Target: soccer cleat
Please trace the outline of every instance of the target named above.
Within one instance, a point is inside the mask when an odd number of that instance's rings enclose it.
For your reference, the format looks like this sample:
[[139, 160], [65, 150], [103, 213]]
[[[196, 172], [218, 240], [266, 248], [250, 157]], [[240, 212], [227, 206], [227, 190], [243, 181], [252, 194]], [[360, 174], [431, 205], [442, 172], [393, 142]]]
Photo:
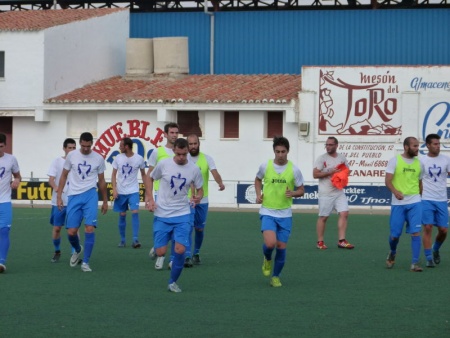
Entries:
[[433, 259], [435, 264], [440, 264], [440, 255], [439, 251], [433, 251]]
[[5, 265], [0, 263], [0, 273], [2, 273], [6, 272], [6, 266]]
[[74, 267], [79, 264], [80, 257], [83, 251], [83, 246], [80, 245], [80, 252], [77, 252], [73, 253], [70, 259], [70, 266], [73, 267]]
[[139, 248], [141, 247], [141, 243], [140, 245], [139, 241], [135, 240], [137, 241], [133, 241], [132, 246], [132, 248], [136, 248], [134, 249]]
[[393, 268], [393, 267], [395, 263], [395, 259], [396, 255], [391, 253], [390, 251], [389, 253], [386, 260], [386, 267], [389, 269]]
[[55, 252], [54, 255], [51, 260], [51, 263], [57, 263], [59, 261], [61, 254], [60, 252]]
[[149, 252], [149, 255], [150, 259], [155, 260], [157, 257], [154, 247], [152, 247]]
[[270, 284], [273, 287], [281, 287], [282, 285], [279, 277], [275, 276], [274, 275], [271, 279]]
[[353, 249], [354, 247], [355, 246], [351, 244], [346, 240], [345, 239], [340, 241], [339, 241], [337, 245], [339, 247], [337, 248], [349, 249]]
[[172, 269], [172, 265], [173, 261], [170, 261], [168, 265], [168, 270], [171, 270]]
[[327, 247], [324, 242], [325, 241], [318, 241], [317, 244], [317, 248], [321, 250], [326, 250], [327, 248]]
[[187, 257], [185, 258], [184, 267], [189, 268], [193, 267], [193, 262], [191, 258], [189, 257]]
[[155, 268], [156, 270], [160, 270], [163, 269], [164, 259], [165, 261], [165, 256], [158, 256], [155, 263]]
[[174, 282], [170, 284], [168, 284], [168, 291], [176, 293], [178, 293], [182, 292], [182, 291], [178, 285]]
[[82, 263], [81, 266], [81, 271], [86, 272], [92, 272], [92, 269], [90, 267], [88, 263]]
[[118, 245], [119, 248], [123, 248], [127, 246], [126, 245], [125, 241], [121, 241]]
[[435, 266], [435, 264], [433, 260], [431, 259], [432, 260], [427, 260], [426, 267], [430, 268], [434, 268]]
[[201, 260], [199, 254], [194, 254], [192, 260], [193, 260], [193, 264], [195, 265], [199, 265], [201, 264]]
[[270, 276], [272, 268], [272, 262], [271, 260], [267, 260], [265, 256], [264, 258], [262, 267], [262, 271], [263, 275], [267, 277]]
[[410, 271], [413, 272], [421, 272], [424, 270], [417, 264], [419, 263], [415, 263], [411, 265]]

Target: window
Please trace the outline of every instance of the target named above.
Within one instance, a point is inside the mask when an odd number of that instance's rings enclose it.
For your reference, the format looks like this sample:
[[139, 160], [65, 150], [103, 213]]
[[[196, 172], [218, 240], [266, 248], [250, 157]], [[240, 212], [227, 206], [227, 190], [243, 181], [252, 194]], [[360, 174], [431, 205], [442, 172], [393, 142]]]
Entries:
[[227, 111], [223, 113], [223, 138], [239, 138], [239, 112], [237, 111]]
[[0, 78], [4, 78], [5, 74], [5, 53], [4, 51], [0, 51]]
[[268, 112], [267, 113], [267, 131], [266, 138], [272, 138], [275, 136], [282, 136], [283, 134], [283, 112], [270, 111]]
[[199, 119], [199, 115], [198, 111], [177, 111], [177, 122], [179, 126], [179, 133], [183, 135], [183, 136], [187, 136], [191, 134], [194, 134], [202, 138], [202, 131], [200, 127]]
[[8, 117], [6, 116], [4, 117], [0, 117], [0, 133], [1, 133], [5, 134], [7, 139], [6, 144], [6, 146], [4, 150], [6, 153], [12, 153], [12, 117]]

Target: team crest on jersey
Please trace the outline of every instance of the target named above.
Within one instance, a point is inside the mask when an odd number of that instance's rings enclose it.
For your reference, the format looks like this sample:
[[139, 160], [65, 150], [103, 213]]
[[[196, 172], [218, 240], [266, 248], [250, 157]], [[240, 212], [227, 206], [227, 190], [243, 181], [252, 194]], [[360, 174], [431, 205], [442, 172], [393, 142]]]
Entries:
[[128, 164], [130, 163], [126, 163], [126, 165], [123, 165], [122, 168], [122, 174], [125, 179], [130, 175], [131, 175], [132, 171], [133, 171], [133, 167]]
[[88, 176], [91, 171], [91, 165], [86, 163], [86, 161], [83, 162], [85, 163], [82, 163], [78, 164], [78, 174], [82, 177], [80, 178], [84, 179]]
[[170, 186], [172, 190], [174, 196], [178, 194], [178, 192], [182, 190], [186, 184], [186, 178], [182, 178], [180, 173], [179, 172], [177, 176], [173, 176], [171, 177]]
[[1, 167], [0, 170], [0, 179], [2, 179], [5, 173], [6, 168], [5, 167]]
[[437, 167], [435, 163], [433, 166], [428, 168], [428, 172], [431, 178], [433, 178], [434, 182], [437, 182], [437, 178], [441, 175], [442, 169], [441, 167]]

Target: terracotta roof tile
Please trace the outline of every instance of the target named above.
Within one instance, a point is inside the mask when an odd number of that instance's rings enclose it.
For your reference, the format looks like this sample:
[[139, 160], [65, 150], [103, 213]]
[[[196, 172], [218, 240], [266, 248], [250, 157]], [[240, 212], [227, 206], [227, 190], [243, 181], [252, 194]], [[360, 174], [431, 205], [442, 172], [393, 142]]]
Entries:
[[140, 103], [144, 102], [153, 103], [241, 103], [287, 103], [298, 99], [298, 93], [301, 89], [301, 75], [277, 75], [189, 75], [176, 78], [165, 75], [156, 75], [147, 79], [129, 79], [118, 76], [94, 83], [45, 101], [47, 103]]
[[98, 17], [120, 11], [129, 10], [122, 8], [104, 8], [100, 9], [95, 9], [59, 10], [41, 10], [19, 11], [12, 11], [0, 13], [0, 31], [36, 31], [77, 21], [86, 20], [94, 17]]

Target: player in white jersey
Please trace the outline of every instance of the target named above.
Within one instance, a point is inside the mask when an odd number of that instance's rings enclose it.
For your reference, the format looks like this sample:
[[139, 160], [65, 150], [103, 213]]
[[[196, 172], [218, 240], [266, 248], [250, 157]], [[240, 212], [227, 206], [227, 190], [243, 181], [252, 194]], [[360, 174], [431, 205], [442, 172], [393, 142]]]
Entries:
[[[11, 193], [11, 189], [17, 189], [20, 183], [21, 179], [20, 171], [17, 160], [15, 156], [5, 153], [6, 142], [6, 135], [1, 133], [0, 134], [0, 273], [6, 272], [6, 262], [9, 250], [10, 242], [9, 234], [12, 222], [12, 212]], [[14, 177], [13, 181], [11, 182], [12, 177]]]
[[113, 169], [111, 183], [112, 181], [114, 204], [113, 210], [119, 213], [119, 219], [118, 226], [121, 239], [118, 247], [126, 247], [126, 211], [130, 209], [132, 213], [132, 248], [140, 248], [141, 245], [138, 239], [140, 223], [139, 222], [139, 204], [140, 200], [138, 176], [138, 172], [140, 172], [144, 185], [146, 185], [145, 170], [145, 163], [143, 157], [133, 152], [133, 141], [129, 138], [123, 138], [120, 143], [120, 148], [121, 154], [117, 155], [112, 163]]
[[[54, 247], [54, 254], [51, 260], [52, 264], [59, 261], [61, 254], [60, 248], [61, 238], [60, 232], [62, 227], [65, 223], [66, 211], [65, 207], [60, 211], [57, 205], [57, 192], [60, 178], [67, 154], [71, 151], [76, 149], [76, 144], [75, 140], [71, 138], [67, 138], [63, 143], [64, 156], [56, 158], [52, 163], [47, 174], [49, 177], [49, 184], [53, 190], [52, 194], [50, 223], [53, 227], [52, 234], [52, 239]], [[66, 185], [62, 194], [63, 203], [67, 206], [67, 197], [68, 185]]]
[[102, 196], [103, 202], [101, 209], [103, 215], [108, 210], [106, 184], [104, 176], [105, 164], [103, 157], [92, 150], [93, 141], [93, 137], [91, 133], [86, 132], [81, 134], [80, 139], [80, 149], [70, 152], [67, 156], [61, 176], [57, 196], [57, 203], [60, 210], [64, 207], [62, 196], [62, 191], [65, 186], [70, 172], [69, 181], [70, 187], [68, 197], [66, 225], [69, 241], [75, 250], [70, 259], [70, 266], [75, 267], [79, 262], [83, 248], [80, 244], [78, 234], [78, 230], [84, 217], [85, 227], [85, 244], [83, 262], [80, 269], [85, 272], [92, 272], [89, 263], [90, 258], [95, 242], [95, 229], [97, 225], [98, 202], [97, 183]]
[[344, 191], [337, 188], [332, 184], [331, 179], [334, 174], [341, 170], [336, 167], [343, 164], [348, 168], [348, 162], [344, 155], [337, 153], [338, 141], [336, 137], [328, 137], [325, 145], [326, 149], [326, 153], [318, 157], [315, 162], [313, 172], [313, 177], [319, 180], [318, 190], [319, 198], [319, 215], [316, 226], [317, 230], [317, 248], [322, 250], [327, 249], [324, 240], [324, 236], [326, 223], [333, 210], [336, 210], [339, 215], [338, 222], [338, 248], [351, 249], [355, 247], [346, 240], [346, 233], [349, 213], [348, 202]]
[[[184, 255], [185, 249], [189, 242], [190, 226], [190, 202], [197, 204], [200, 202], [203, 196], [203, 180], [199, 169], [194, 163], [187, 161], [188, 148], [188, 144], [187, 140], [180, 138], [175, 141], [174, 146], [174, 157], [163, 160], [156, 165], [150, 176], [146, 193], [146, 206], [148, 210], [154, 212], [153, 232], [155, 252], [160, 258], [166, 254], [168, 242], [173, 238], [175, 241], [175, 250], [171, 273], [168, 285], [168, 290], [172, 292], [182, 292], [176, 283], [182, 271], [184, 263]], [[160, 180], [160, 186], [156, 203], [153, 196], [153, 184], [155, 180]], [[195, 190], [194, 195], [189, 202], [188, 193], [192, 183]]]
[[[423, 231], [422, 240], [427, 261], [426, 266], [431, 268], [440, 263], [440, 255], [439, 250], [446, 238], [448, 229], [448, 220], [449, 216], [448, 209], [447, 182], [447, 177], [450, 173], [450, 157], [440, 154], [440, 136], [436, 134], [428, 134], [425, 140], [428, 151], [427, 155], [418, 157], [421, 163], [423, 176], [422, 181], [422, 217]], [[433, 226], [437, 226], [438, 232], [432, 246], [432, 236]]]

